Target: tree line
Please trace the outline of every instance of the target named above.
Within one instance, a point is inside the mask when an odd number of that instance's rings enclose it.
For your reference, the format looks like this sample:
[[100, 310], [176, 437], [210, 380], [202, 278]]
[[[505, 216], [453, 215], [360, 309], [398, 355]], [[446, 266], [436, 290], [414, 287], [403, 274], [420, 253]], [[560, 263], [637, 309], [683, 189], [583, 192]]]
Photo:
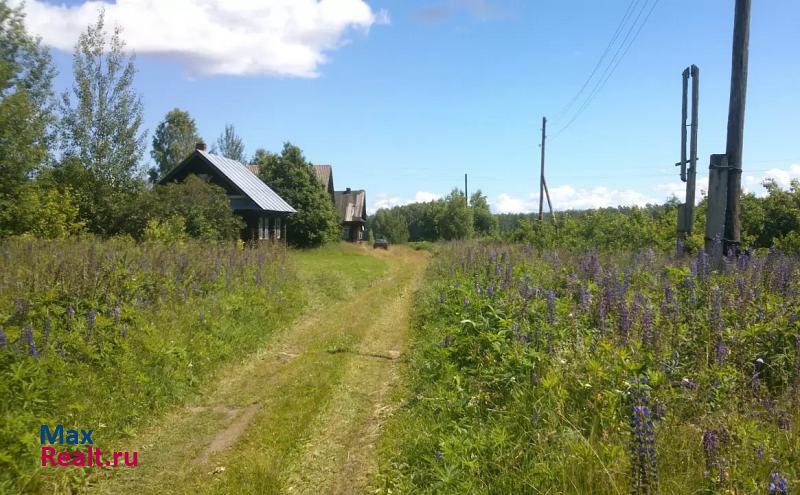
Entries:
[[[78, 37], [73, 56], [73, 83], [70, 89], [57, 95], [52, 85], [56, 72], [47, 48], [25, 30], [23, 7], [12, 7], [7, 0], [0, 0], [0, 237], [19, 235], [53, 238], [89, 233], [104, 236], [128, 235], [136, 239], [180, 239], [188, 236], [212, 241], [238, 238], [243, 223], [234, 215], [223, 189], [193, 177], [179, 184], [158, 185], [158, 180], [187, 157], [201, 140], [196, 123], [187, 111], [176, 108], [168, 112], [153, 132], [150, 154], [154, 165], [145, 169], [143, 159], [147, 146], [147, 133], [143, 127], [143, 102], [133, 85], [136, 72], [135, 56], [127, 53], [119, 28], [107, 29], [103, 14]], [[244, 144], [232, 125], [227, 125], [210, 151], [258, 167], [258, 175], [299, 212], [287, 221], [287, 238], [297, 246], [313, 246], [339, 238], [338, 215], [301, 149], [287, 142], [280, 154], [259, 149], [248, 159]]]
[[[463, 191], [455, 190], [444, 199], [426, 203], [418, 203], [378, 210], [369, 224], [375, 235], [385, 237], [391, 242], [430, 241], [473, 238], [482, 238], [508, 242], [526, 243], [541, 249], [552, 249], [558, 247], [582, 250], [593, 249], [624, 251], [652, 248], [666, 251], [676, 248], [678, 199], [674, 198], [662, 204], [554, 212], [555, 221], [549, 215], [541, 222], [534, 213], [500, 214], [492, 215], [485, 197], [480, 191], [472, 196], [469, 207], [465, 204]], [[773, 179], [766, 179], [763, 184], [767, 192], [762, 198], [752, 193], [742, 194], [742, 238], [744, 246], [755, 249], [769, 248], [777, 246], [786, 252], [800, 253], [800, 181], [792, 181], [788, 189], [782, 189]], [[703, 248], [707, 199], [703, 198], [695, 210], [695, 231], [686, 241], [686, 246], [691, 252]]]

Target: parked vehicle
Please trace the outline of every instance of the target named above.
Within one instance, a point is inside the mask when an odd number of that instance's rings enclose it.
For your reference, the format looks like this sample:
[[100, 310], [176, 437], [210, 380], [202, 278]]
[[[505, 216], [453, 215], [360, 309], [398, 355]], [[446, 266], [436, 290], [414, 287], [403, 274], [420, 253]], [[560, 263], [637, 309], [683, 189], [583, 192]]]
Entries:
[[385, 239], [376, 239], [373, 244], [373, 249], [381, 248], [385, 250], [388, 250], [389, 244], [387, 240]]

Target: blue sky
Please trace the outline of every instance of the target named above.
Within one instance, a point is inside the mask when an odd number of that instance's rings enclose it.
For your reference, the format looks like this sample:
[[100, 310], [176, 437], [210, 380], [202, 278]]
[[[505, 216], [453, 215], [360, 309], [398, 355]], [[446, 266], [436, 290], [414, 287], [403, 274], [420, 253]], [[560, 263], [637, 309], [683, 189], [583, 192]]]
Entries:
[[[326, 8], [315, 9], [313, 0], [298, 0], [290, 24], [314, 25], [297, 37], [309, 46], [281, 45], [283, 24], [270, 13], [243, 13], [258, 22], [243, 28], [236, 1], [178, 0], [169, 13], [153, 9], [154, 0], [122, 0], [107, 9], [138, 53], [136, 87], [145, 102], [145, 126], [151, 132], [171, 107], [187, 109], [196, 120], [202, 136], [211, 143], [228, 123], [234, 124], [250, 153], [260, 146], [277, 152], [287, 140], [299, 145], [312, 162], [333, 164], [336, 188], [366, 188], [370, 209], [445, 194], [453, 187], [463, 187], [463, 173], [470, 174], [470, 190], [483, 189], [496, 211], [527, 211], [538, 206], [539, 135], [542, 115], [548, 115], [551, 136], [566, 122], [554, 119], [582, 85], [605, 48], [629, 4], [628, 0], [608, 1], [522, 0], [328, 0]], [[673, 165], [679, 158], [680, 74], [689, 63], [700, 66], [699, 170], [706, 170], [709, 154], [724, 152], [730, 70], [733, 0], [661, 0], [607, 85], [569, 128], [548, 142], [547, 176], [556, 208], [598, 206], [661, 201], [682, 188]], [[753, 2], [744, 154], [745, 186], [755, 191], [764, 175], [776, 176], [785, 184], [800, 173], [800, 4], [795, 0]], [[90, 6], [71, 0], [54, 16], [51, 2], [31, 1], [29, 7], [30, 26], [51, 46], [60, 73], [56, 85], [62, 90], [71, 84], [71, 54], [63, 49], [73, 45]], [[227, 5], [210, 29], [182, 12], [216, 3]], [[225, 47], [227, 28], [236, 33], [272, 33], [242, 48]], [[161, 24], [183, 34], [163, 35]], [[266, 1], [262, 4], [281, 4], [287, 0]], [[705, 175], [697, 183], [704, 190]]]

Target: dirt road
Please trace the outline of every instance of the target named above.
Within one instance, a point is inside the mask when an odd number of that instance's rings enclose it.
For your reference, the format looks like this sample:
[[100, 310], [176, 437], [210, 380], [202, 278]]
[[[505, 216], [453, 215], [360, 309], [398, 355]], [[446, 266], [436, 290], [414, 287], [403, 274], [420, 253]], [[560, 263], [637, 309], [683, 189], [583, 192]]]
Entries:
[[349, 255], [378, 257], [387, 264], [381, 274], [354, 289], [329, 297], [321, 294], [317, 281], [327, 268], [310, 257], [298, 263], [313, 302], [299, 321], [246, 360], [223, 371], [194, 404], [175, 410], [156, 426], [134, 438], [129, 448], [139, 449], [139, 466], [99, 478], [90, 491], [94, 493], [315, 493], [319, 494], [364, 493], [376, 458], [374, 450], [384, 419], [394, 406], [389, 393], [398, 380], [397, 369], [406, 344], [410, 306], [427, 258], [426, 253], [395, 247], [390, 252], [362, 250]]

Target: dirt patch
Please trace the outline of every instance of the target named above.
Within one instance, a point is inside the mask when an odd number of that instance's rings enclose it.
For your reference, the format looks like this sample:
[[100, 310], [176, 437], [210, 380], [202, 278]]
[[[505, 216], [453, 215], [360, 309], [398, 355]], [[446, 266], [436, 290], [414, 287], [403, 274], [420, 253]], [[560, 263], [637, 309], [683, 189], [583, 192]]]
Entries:
[[260, 408], [259, 404], [254, 404], [242, 410], [230, 410], [229, 413], [235, 414], [235, 420], [224, 430], [220, 432], [214, 437], [209, 445], [194, 461], [195, 464], [202, 464], [209, 460], [212, 455], [218, 453], [223, 452], [232, 446], [243, 433], [253, 418]]

